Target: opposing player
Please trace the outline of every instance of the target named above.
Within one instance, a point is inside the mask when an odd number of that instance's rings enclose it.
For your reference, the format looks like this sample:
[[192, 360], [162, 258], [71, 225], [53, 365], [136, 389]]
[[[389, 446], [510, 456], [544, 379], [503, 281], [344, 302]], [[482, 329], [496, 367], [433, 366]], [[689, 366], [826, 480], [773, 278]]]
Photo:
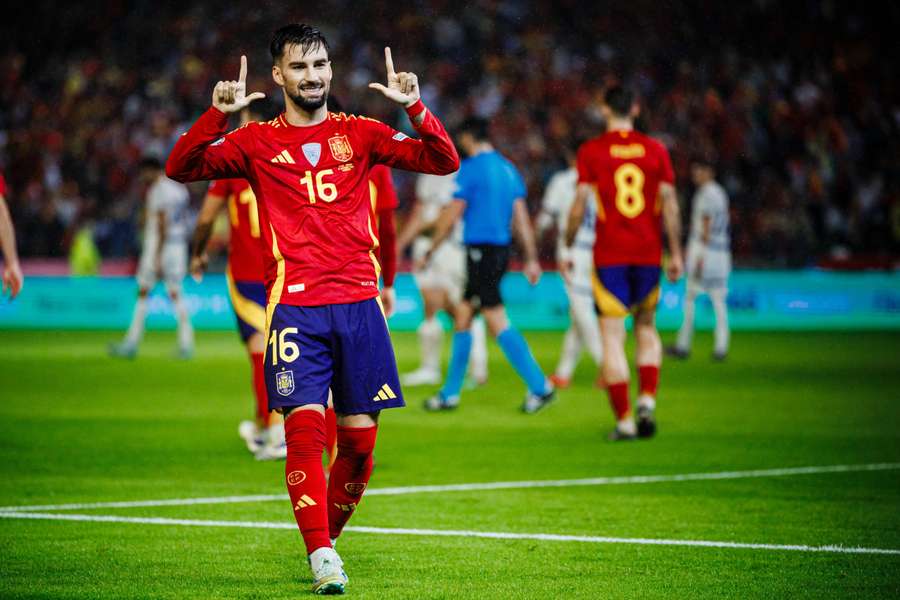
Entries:
[[4, 177], [0, 173], [0, 247], [4, 260], [4, 267], [2, 275], [2, 291], [9, 294], [11, 299], [15, 298], [21, 290], [23, 283], [23, 276], [17, 252], [15, 235], [12, 220], [6, 202], [6, 183]]
[[[239, 332], [249, 355], [252, 371], [252, 386], [255, 399], [255, 419], [242, 421], [238, 430], [249, 451], [260, 460], [284, 458], [286, 454], [282, 417], [277, 413], [269, 411], [264, 374], [265, 330], [265, 311], [266, 299], [261, 232], [255, 196], [248, 182], [243, 179], [220, 179], [212, 182], [199, 212], [191, 244], [190, 272], [198, 282], [206, 269], [209, 260], [207, 249], [217, 215], [227, 206], [229, 229], [226, 281]], [[242, 125], [258, 120], [249, 107], [241, 112]]]
[[[445, 175], [459, 168], [459, 156], [440, 122], [421, 102], [416, 74], [395, 71], [388, 47], [385, 51], [387, 85], [374, 83], [369, 86], [404, 107], [421, 139], [413, 139], [373, 119], [327, 112], [327, 100], [333, 75], [327, 41], [318, 29], [293, 23], [276, 30], [270, 46], [273, 79], [283, 92], [286, 112], [268, 123], [251, 123], [226, 135], [228, 113], [237, 112], [264, 94], [246, 92], [246, 59], [242, 56], [239, 80], [218, 82], [213, 93], [213, 105], [176, 144], [166, 166], [169, 175], [182, 181], [240, 177], [248, 180], [255, 192], [266, 251], [267, 323], [266, 380], [270, 408], [284, 413], [287, 448], [286, 481], [296, 520], [305, 542], [316, 593], [342, 593], [347, 580], [333, 543], [360, 501], [372, 471], [378, 414], [382, 409], [404, 406], [386, 320], [378, 302], [379, 265], [374, 254], [377, 247], [368, 179], [369, 169], [374, 163]], [[338, 455], [326, 487], [321, 459], [325, 444], [324, 410], [331, 388], [338, 417]]]
[[[662, 351], [660, 339], [655, 326], [655, 310], [658, 303], [662, 254], [662, 223], [666, 230], [670, 255], [666, 271], [670, 281], [676, 281], [683, 272], [680, 216], [669, 153], [661, 143], [634, 130], [633, 122], [638, 112], [632, 93], [620, 86], [607, 90], [602, 110], [607, 124], [606, 133], [583, 144], [577, 154], [578, 188], [567, 225], [566, 241], [571, 248], [582, 224], [589, 196], [594, 192], [598, 200], [594, 253], [595, 275], [593, 284], [604, 349], [603, 372], [617, 424], [609, 439], [621, 440], [652, 436], [656, 431], [655, 407]], [[633, 313], [637, 347], [636, 358], [640, 387], [637, 425], [632, 415], [629, 397], [629, 367], [625, 352], [625, 317]]]
[[[435, 385], [442, 381], [440, 361], [443, 344], [443, 328], [437, 317], [439, 311], [444, 310], [453, 315], [462, 297], [465, 280], [465, 251], [462, 245], [462, 227], [460, 223], [440, 246], [430, 261], [414, 271], [415, 280], [423, 300], [424, 319], [417, 329], [421, 360], [420, 367], [402, 377], [404, 386]], [[452, 201], [456, 177], [422, 174], [416, 180], [416, 199], [399, 238], [399, 251], [401, 255], [411, 243], [414, 264], [418, 266], [431, 244], [430, 235], [434, 230], [441, 212]], [[472, 349], [468, 368], [476, 384], [484, 384], [488, 376], [485, 326], [482, 318], [474, 318], [472, 324]]]
[[187, 270], [188, 254], [187, 243], [190, 194], [185, 186], [167, 177], [163, 170], [162, 162], [153, 156], [142, 159], [140, 166], [141, 179], [148, 185], [143, 247], [137, 274], [138, 295], [130, 325], [122, 342], [110, 345], [109, 354], [116, 357], [133, 358], [136, 354], [144, 332], [148, 294], [161, 278], [173, 304], [178, 326], [178, 357], [186, 359], [193, 355], [194, 335], [182, 292], [182, 284]]
[[697, 296], [702, 293], [708, 294], [715, 313], [714, 347], [713, 358], [720, 361], [726, 359], [730, 338], [727, 307], [728, 279], [731, 269], [731, 252], [729, 226], [729, 199], [724, 189], [715, 179], [714, 161], [710, 158], [702, 156], [694, 160], [691, 169], [692, 179], [697, 188], [694, 196], [687, 254], [687, 283], [683, 320], [675, 346], [666, 349], [668, 354], [678, 358], [689, 357], [694, 327], [694, 309]]
[[439, 392], [425, 401], [425, 409], [431, 411], [447, 410], [457, 408], [472, 345], [471, 322], [474, 314], [481, 311], [492, 335], [497, 340], [507, 359], [526, 384], [528, 390], [522, 408], [525, 413], [533, 413], [549, 403], [555, 396], [555, 390], [534, 358], [525, 339], [509, 322], [500, 292], [500, 283], [508, 265], [513, 234], [517, 236], [525, 255], [524, 273], [531, 284], [536, 284], [541, 275], [533, 233], [525, 202], [526, 190], [524, 180], [514, 165], [495, 150], [490, 140], [487, 121], [473, 117], [461, 125], [458, 134], [460, 146], [467, 156], [457, 176], [453, 202], [441, 215], [430, 247], [423, 258], [424, 263], [428, 263], [461, 218], [464, 225], [463, 235], [467, 256], [466, 274], [467, 278], [463, 301], [457, 306], [454, 317], [455, 331], [449, 368], [444, 384]]
[[[565, 244], [565, 232], [570, 210], [575, 198], [578, 177], [574, 152], [569, 151], [567, 156], [569, 167], [554, 174], [548, 182], [542, 201], [542, 207], [537, 222], [538, 234], [547, 232], [556, 223], [557, 237], [556, 256], [558, 267], [563, 278], [569, 303], [570, 325], [565, 334], [560, 358], [555, 371], [550, 380], [559, 389], [567, 389], [583, 349], [586, 349], [599, 369], [602, 365], [602, 347], [599, 328], [594, 308], [592, 284], [593, 270], [593, 250], [596, 213], [594, 197], [587, 200], [583, 219], [572, 248]], [[602, 376], [597, 381], [602, 385]]]

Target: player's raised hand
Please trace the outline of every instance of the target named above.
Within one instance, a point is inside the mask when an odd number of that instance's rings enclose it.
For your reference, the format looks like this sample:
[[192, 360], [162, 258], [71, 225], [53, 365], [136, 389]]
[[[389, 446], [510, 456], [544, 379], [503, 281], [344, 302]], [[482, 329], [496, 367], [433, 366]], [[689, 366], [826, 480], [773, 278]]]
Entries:
[[248, 95], [246, 91], [247, 61], [246, 56], [242, 55], [240, 68], [239, 79], [236, 81], [219, 81], [214, 88], [212, 99], [213, 106], [225, 113], [231, 113], [238, 112], [246, 107], [253, 101], [264, 98], [266, 94], [259, 92], [255, 92]]
[[403, 72], [397, 73], [394, 68], [390, 48], [385, 46], [385, 59], [387, 74], [387, 86], [377, 83], [370, 83], [368, 87], [379, 91], [387, 98], [406, 107], [412, 106], [419, 100], [420, 94], [417, 77], [414, 73]]

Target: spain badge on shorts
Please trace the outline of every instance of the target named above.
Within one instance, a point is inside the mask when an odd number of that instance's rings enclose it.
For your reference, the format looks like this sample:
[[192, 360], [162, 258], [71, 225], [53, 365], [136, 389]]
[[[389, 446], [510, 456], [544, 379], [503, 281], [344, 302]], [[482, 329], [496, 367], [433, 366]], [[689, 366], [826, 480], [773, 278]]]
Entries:
[[281, 371], [276, 374], [276, 388], [279, 394], [283, 396], [288, 396], [294, 391], [295, 387], [293, 373], [293, 371], [285, 370], [286, 371]]
[[353, 156], [353, 150], [348, 139], [347, 135], [338, 135], [328, 139], [329, 146], [331, 153], [335, 160], [342, 162], [348, 162]]

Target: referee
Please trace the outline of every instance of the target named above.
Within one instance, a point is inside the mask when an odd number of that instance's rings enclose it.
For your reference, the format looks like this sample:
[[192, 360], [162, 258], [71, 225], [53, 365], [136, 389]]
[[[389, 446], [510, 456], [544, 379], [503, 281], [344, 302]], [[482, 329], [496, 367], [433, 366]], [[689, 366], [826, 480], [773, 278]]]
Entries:
[[524, 180], [514, 165], [495, 150], [489, 139], [487, 122], [476, 117], [464, 122], [458, 130], [458, 144], [467, 158], [462, 161], [456, 180], [456, 189], [453, 200], [443, 211], [437, 223], [431, 246], [422, 261], [427, 263], [461, 217], [463, 222], [463, 242], [465, 246], [467, 281], [463, 299], [458, 305], [454, 315], [455, 327], [449, 369], [442, 389], [424, 403], [426, 410], [434, 411], [452, 409], [458, 406], [472, 344], [471, 321], [477, 312], [481, 311], [491, 334], [497, 341], [509, 362], [529, 388], [521, 410], [533, 414], [553, 399], [555, 391], [534, 358], [523, 336], [510, 325], [500, 294], [500, 282], [508, 266], [512, 237], [514, 233], [525, 254], [524, 274], [533, 286], [541, 276], [534, 238], [525, 202], [526, 190]]

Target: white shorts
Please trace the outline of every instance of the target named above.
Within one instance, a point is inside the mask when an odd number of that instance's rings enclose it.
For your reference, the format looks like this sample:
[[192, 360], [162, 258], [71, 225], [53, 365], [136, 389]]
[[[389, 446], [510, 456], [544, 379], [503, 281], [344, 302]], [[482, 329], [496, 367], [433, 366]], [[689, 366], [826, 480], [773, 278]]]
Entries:
[[[593, 251], [585, 249], [573, 248], [568, 254], [573, 266], [572, 270], [569, 274], [569, 281], [564, 280], [567, 293], [570, 298], [575, 294], [589, 298], [593, 302], [593, 283], [594, 271]], [[559, 256], [558, 255], [558, 260], [561, 264], [565, 257]]]
[[[419, 289], [438, 289], [446, 291], [452, 304], [457, 304], [461, 301], [466, 282], [465, 269], [465, 253], [462, 246], [452, 241], [446, 240], [433, 255], [428, 265], [422, 270], [413, 274]], [[431, 240], [426, 237], [418, 237], [413, 244], [413, 260], [417, 261], [422, 258], [431, 246]]]
[[152, 288], [160, 278], [164, 281], [168, 290], [180, 290], [187, 270], [187, 245], [182, 243], [172, 243], [164, 245], [161, 257], [161, 274], [155, 270], [155, 255], [150, 252], [144, 252], [141, 257], [137, 274], [138, 283], [141, 288]]
[[731, 270], [731, 256], [729, 252], [714, 250], [705, 250], [702, 271], [698, 276], [695, 270], [697, 260], [703, 251], [702, 245], [694, 242], [688, 244], [686, 269], [687, 273], [687, 288], [689, 292], [698, 293], [714, 291], [727, 291], [729, 278]]

